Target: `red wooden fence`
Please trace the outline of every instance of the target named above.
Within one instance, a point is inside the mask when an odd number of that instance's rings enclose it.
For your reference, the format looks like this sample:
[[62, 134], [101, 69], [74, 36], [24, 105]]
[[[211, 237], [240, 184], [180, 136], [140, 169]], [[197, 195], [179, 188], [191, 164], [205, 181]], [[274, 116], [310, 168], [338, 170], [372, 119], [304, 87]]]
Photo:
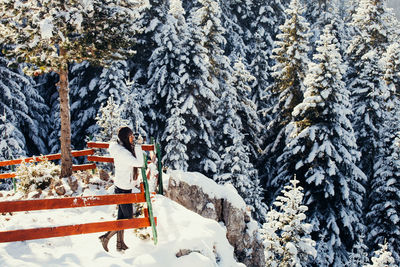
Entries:
[[[108, 231], [147, 227], [151, 226], [147, 208], [145, 209], [143, 218], [138, 218], [101, 222], [62, 226], [4, 231], [0, 231], [0, 242], [10, 242], [45, 238], [66, 236]], [[84, 207], [146, 202], [143, 184], [141, 184], [141, 193], [78, 197], [71, 197], [52, 199], [22, 200], [0, 202], [0, 213], [55, 209]], [[84, 156], [88, 156], [88, 161], [96, 161], [113, 163], [113, 158], [98, 156], [93, 156], [95, 150], [91, 149], [77, 151], [72, 151], [73, 157]], [[0, 166], [5, 166], [21, 164], [24, 160], [25, 162], [34, 161], [43, 161], [42, 157], [31, 157], [31, 158], [11, 160], [0, 162]], [[96, 168], [95, 162], [90, 164], [74, 165], [72, 170], [79, 170], [92, 169]], [[98, 143], [90, 142], [86, 145], [91, 148], [108, 148], [108, 143]], [[49, 160], [54, 160], [62, 158], [60, 154], [54, 154], [43, 156]], [[143, 151], [154, 151], [154, 145], [142, 145]], [[15, 177], [15, 173], [0, 174], [0, 179]]]
[[[3, 166], [9, 166], [21, 164], [23, 162], [39, 162], [45, 160], [43, 159], [52, 160], [56, 160], [61, 159], [61, 154], [49, 154], [51, 155], [46, 155], [38, 157], [31, 157], [22, 159], [18, 159], [3, 161], [0, 162], [0, 167]], [[84, 149], [86, 150], [72, 151], [72, 153], [71, 153], [73, 157], [86, 156], [95, 154], [93, 149]], [[91, 164], [73, 165], [73, 171], [83, 170], [90, 169], [94, 169], [96, 168], [96, 164], [92, 163]], [[16, 177], [16, 173], [3, 173], [5, 174], [0, 174], [0, 179], [12, 178]]]
[[[99, 156], [93, 155], [95, 152], [93, 148], [102, 148], [104, 149], [109, 147], [109, 143], [93, 142], [88, 142], [87, 145], [88, 149], [76, 151], [72, 151], [72, 157], [87, 156], [87, 161], [100, 162], [113, 163], [114, 161], [112, 157]], [[3, 161], [0, 162], [0, 167], [5, 166], [17, 165], [23, 162], [38, 162], [43, 161], [44, 157], [48, 160], [56, 160], [61, 159], [61, 154], [53, 154], [37, 157], [31, 157], [22, 159], [18, 159]], [[88, 163], [90, 164], [73, 165], [73, 171], [93, 169], [97, 168], [95, 163]], [[142, 151], [154, 151], [155, 149], [154, 145], [150, 144], [142, 144]], [[4, 173], [0, 175], [0, 179], [14, 178], [16, 177], [16, 173]]]
[[[144, 218], [137, 218], [112, 221], [99, 222], [82, 224], [52, 227], [38, 228], [17, 230], [5, 231], [0, 231], [0, 242], [8, 242], [28, 240], [75, 235], [99, 232], [128, 229], [131, 228], [141, 228], [150, 226], [147, 209], [145, 209]], [[40, 210], [85, 207], [120, 204], [146, 202], [143, 186], [142, 184], [140, 193], [109, 195], [78, 197], [72, 197], [52, 199], [28, 200], [21, 200], [0, 202], [0, 213]]]
[[[87, 157], [88, 161], [105, 162], [112, 163], [114, 162], [113, 158], [109, 157], [99, 156], [94, 155], [90, 155]], [[109, 147], [109, 143], [95, 142], [88, 142], [87, 145], [88, 148], [102, 148], [104, 149]], [[143, 144], [142, 146], [142, 150], [145, 151], [155, 151], [155, 146], [152, 144]]]

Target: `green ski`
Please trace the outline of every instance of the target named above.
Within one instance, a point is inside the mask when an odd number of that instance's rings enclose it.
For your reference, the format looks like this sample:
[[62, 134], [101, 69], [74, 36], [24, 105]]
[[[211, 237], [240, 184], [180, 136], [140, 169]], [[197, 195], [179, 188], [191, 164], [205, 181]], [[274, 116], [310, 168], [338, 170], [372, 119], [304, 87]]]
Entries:
[[157, 143], [156, 146], [156, 151], [158, 167], [158, 180], [159, 190], [159, 194], [163, 195], [163, 188], [162, 171], [161, 154], [160, 144]]
[[149, 187], [146, 175], [147, 163], [147, 156], [148, 155], [144, 154], [144, 166], [142, 169], [142, 175], [144, 186], [145, 192], [145, 196], [148, 208], [148, 211], [150, 222], [152, 229], [154, 244], [156, 245], [158, 241], [157, 237], [157, 233], [156, 226], [153, 214], [152, 206], [151, 201], [149, 189]]
[[[13, 185], [14, 193], [16, 193], [16, 177], [13, 177], [12, 180]], [[12, 172], [16, 171], [15, 170], [15, 166], [14, 165], [12, 166], [11, 167]]]

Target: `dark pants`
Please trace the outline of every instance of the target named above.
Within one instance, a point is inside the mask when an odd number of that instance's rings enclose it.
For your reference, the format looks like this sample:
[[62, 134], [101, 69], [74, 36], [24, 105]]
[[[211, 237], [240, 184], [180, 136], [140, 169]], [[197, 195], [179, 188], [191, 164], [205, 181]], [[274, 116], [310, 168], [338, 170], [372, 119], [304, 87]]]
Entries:
[[[132, 203], [128, 203], [130, 204], [119, 204], [118, 207], [118, 215], [117, 220], [124, 219], [131, 219], [133, 216], [133, 207]], [[131, 193], [132, 190], [126, 190], [115, 187], [115, 194], [127, 194]]]

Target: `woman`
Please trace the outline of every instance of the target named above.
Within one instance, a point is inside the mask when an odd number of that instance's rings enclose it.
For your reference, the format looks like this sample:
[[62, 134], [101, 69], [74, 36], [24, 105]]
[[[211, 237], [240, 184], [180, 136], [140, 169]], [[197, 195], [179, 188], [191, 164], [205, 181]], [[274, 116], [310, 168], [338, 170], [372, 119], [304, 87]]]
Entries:
[[[129, 127], [121, 127], [118, 132], [118, 143], [111, 143], [109, 149], [111, 156], [114, 158], [115, 172], [114, 184], [115, 188], [115, 194], [122, 194], [131, 193], [133, 189], [139, 188], [139, 184], [138, 177], [139, 173], [138, 168], [142, 167], [144, 162], [143, 157], [143, 152], [139, 143], [135, 138], [132, 131]], [[122, 251], [128, 249], [127, 245], [124, 242], [124, 230], [118, 231], [111, 231], [99, 237], [102, 243], [104, 249], [108, 252], [108, 243], [110, 238], [116, 234], [117, 234], [117, 245], [116, 247], [118, 251]], [[118, 204], [118, 215], [117, 220], [124, 219], [131, 219], [133, 216], [133, 208], [132, 203], [128, 204]]]

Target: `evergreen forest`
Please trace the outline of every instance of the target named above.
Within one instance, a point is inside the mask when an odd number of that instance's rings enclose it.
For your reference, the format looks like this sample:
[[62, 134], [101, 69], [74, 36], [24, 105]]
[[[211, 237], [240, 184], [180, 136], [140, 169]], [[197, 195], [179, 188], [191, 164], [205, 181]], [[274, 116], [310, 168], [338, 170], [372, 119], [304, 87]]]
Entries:
[[[298, 185], [303, 189], [301, 196], [307, 227], [303, 229], [315, 243], [315, 256], [303, 261], [302, 266], [364, 266], [372, 254], [382, 247], [390, 251], [396, 264], [400, 264], [400, 24], [385, 0], [192, 0], [148, 0], [146, 7], [141, 10], [134, 33], [122, 28], [125, 37], [134, 39], [133, 52], [125, 59], [113, 57], [103, 64], [96, 64], [84, 56], [68, 65], [69, 97], [72, 150], [85, 149], [87, 140], [110, 141], [120, 125], [129, 125], [148, 139], [152, 138], [161, 144], [165, 169], [199, 172], [221, 184], [231, 183], [249, 206], [254, 218], [261, 224], [276, 215], [269, 213], [277, 199], [286, 203], [281, 194]], [[59, 75], [50, 69], [35, 72], [25, 71], [30, 63], [19, 62], [6, 54], [12, 44], [1, 38], [2, 51], [0, 57], [0, 161], [29, 156], [60, 153], [60, 126]], [[0, 189], [12, 188], [11, 181], [2, 181]], [[42, 23], [42, 37], [46, 28]]]

